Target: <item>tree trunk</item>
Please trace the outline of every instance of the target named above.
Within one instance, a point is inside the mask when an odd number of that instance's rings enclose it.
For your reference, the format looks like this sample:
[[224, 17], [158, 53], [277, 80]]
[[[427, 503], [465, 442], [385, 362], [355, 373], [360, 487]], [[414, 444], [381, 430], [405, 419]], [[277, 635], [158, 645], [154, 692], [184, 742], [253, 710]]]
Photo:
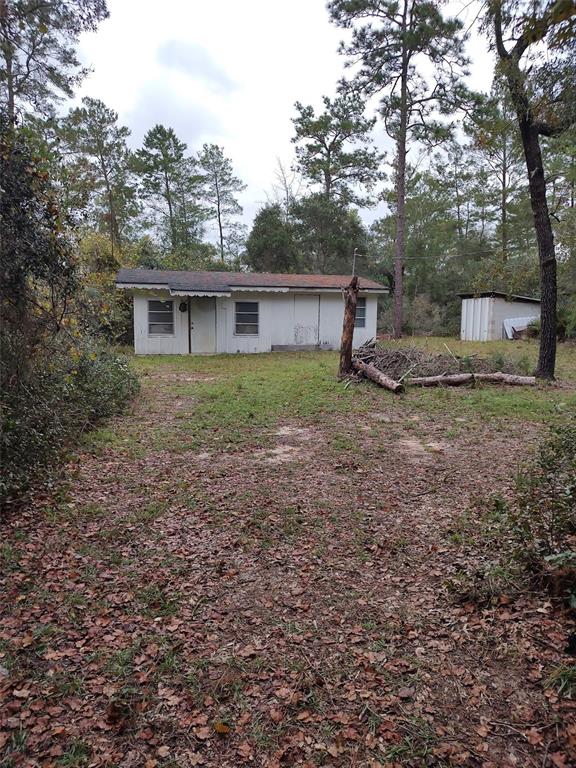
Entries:
[[111, 248], [111, 257], [114, 259], [115, 252], [114, 248], [116, 240], [117, 226], [116, 217], [114, 207], [113, 195], [109, 176], [103, 154], [102, 148], [99, 145], [99, 158], [100, 166], [103, 176], [108, 204], [109, 228]]
[[506, 263], [508, 259], [508, 223], [507, 218], [508, 196], [508, 164], [507, 137], [505, 133], [503, 137], [502, 158], [501, 193], [501, 249], [503, 262]]
[[216, 205], [217, 221], [219, 233], [219, 240], [220, 256], [223, 264], [225, 260], [224, 247], [223, 224], [222, 222], [221, 199], [220, 190], [218, 180], [218, 172], [214, 171], [214, 188], [216, 200]]
[[531, 205], [539, 253], [541, 298], [541, 324], [539, 358], [535, 374], [538, 378], [554, 380], [556, 353], [556, 336], [557, 270], [553, 232], [547, 203], [545, 179], [538, 130], [534, 125], [529, 114], [519, 113], [519, 123], [528, 175]]
[[5, 76], [7, 96], [7, 111], [9, 123], [13, 126], [15, 123], [15, 102], [14, 83], [13, 60], [13, 51], [10, 40], [11, 39], [8, 16], [8, 8], [6, 0], [0, 0], [0, 27], [4, 41], [3, 50], [5, 62]]
[[498, 0], [493, 7], [496, 50], [501, 61], [505, 63], [505, 74], [508, 88], [516, 113], [521, 136], [527, 171], [532, 212], [539, 253], [541, 304], [541, 327], [539, 357], [535, 374], [537, 378], [554, 379], [556, 352], [556, 330], [557, 274], [553, 232], [547, 203], [546, 186], [539, 137], [539, 127], [535, 124], [530, 103], [530, 99], [526, 84], [526, 75], [521, 71], [519, 61], [531, 42], [526, 38], [519, 38], [511, 52], [507, 51], [504, 42], [502, 18], [502, 1]]
[[395, 393], [399, 393], [403, 391], [403, 384], [390, 378], [380, 371], [373, 365], [364, 362], [359, 360], [353, 360], [352, 363], [353, 368], [363, 373], [368, 378], [384, 388]]
[[402, 46], [403, 44], [400, 101], [400, 122], [396, 144], [397, 154], [396, 183], [396, 225], [394, 271], [394, 337], [398, 339], [402, 338], [403, 314], [403, 282], [406, 220], [405, 215], [406, 175], [406, 147], [408, 116], [408, 59], [406, 34], [408, 3], [404, 2], [402, 25]]
[[343, 326], [341, 341], [339, 372], [339, 377], [344, 377], [349, 375], [353, 372], [352, 361], [353, 335], [355, 323], [358, 289], [358, 276], [353, 276], [350, 283], [344, 293], [345, 302]]
[[473, 384], [477, 381], [483, 382], [498, 383], [520, 386], [531, 386], [535, 385], [536, 381], [535, 377], [507, 374], [500, 372], [494, 373], [477, 373], [444, 374], [435, 376], [415, 377], [406, 379], [407, 384], [411, 385], [427, 387], [438, 386], [459, 386], [469, 384]]
[[163, 170], [164, 176], [165, 196], [168, 207], [171, 242], [171, 249], [173, 253], [177, 246], [177, 237], [174, 218], [171, 190], [166, 166], [165, 164]]

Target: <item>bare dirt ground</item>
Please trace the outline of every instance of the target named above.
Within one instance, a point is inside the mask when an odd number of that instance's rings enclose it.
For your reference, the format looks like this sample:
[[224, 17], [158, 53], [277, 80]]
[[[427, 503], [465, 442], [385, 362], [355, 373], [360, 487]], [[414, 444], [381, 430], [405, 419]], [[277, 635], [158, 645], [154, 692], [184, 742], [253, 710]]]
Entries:
[[[0, 766], [258, 766], [472, 766], [498, 768], [576, 765], [576, 704], [545, 683], [551, 668], [572, 661], [563, 655], [568, 624], [563, 610], [543, 594], [481, 606], [456, 600], [445, 586], [458, 567], [459, 549], [452, 541], [461, 516], [474, 500], [497, 489], [505, 493], [527, 444], [536, 437], [537, 427], [520, 421], [503, 426], [480, 419], [468, 425], [446, 413], [415, 414], [381, 392], [375, 412], [326, 414], [321, 421], [293, 419], [254, 428], [252, 437], [237, 447], [219, 451], [212, 440], [192, 449], [177, 437], [157, 444], [156, 430], [168, 430], [181, 413], [193, 412], [196, 400], [166, 386], [176, 375], [160, 365], [150, 376], [134, 410], [111, 428], [117, 437], [76, 457], [69, 486], [42, 497], [10, 519], [2, 530], [4, 552], [0, 630]], [[137, 436], [122, 433], [126, 423], [139, 425]]]

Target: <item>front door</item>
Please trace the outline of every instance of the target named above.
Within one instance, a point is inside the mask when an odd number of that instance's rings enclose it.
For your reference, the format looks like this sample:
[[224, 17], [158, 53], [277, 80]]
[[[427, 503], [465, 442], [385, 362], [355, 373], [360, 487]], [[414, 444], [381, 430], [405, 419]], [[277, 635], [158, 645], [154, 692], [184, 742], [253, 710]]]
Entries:
[[319, 303], [320, 299], [319, 295], [306, 295], [296, 294], [295, 302], [294, 344], [307, 346], [312, 345], [317, 345], [319, 342]]
[[190, 345], [192, 354], [212, 354], [216, 352], [216, 299], [213, 297], [192, 297], [190, 300]]

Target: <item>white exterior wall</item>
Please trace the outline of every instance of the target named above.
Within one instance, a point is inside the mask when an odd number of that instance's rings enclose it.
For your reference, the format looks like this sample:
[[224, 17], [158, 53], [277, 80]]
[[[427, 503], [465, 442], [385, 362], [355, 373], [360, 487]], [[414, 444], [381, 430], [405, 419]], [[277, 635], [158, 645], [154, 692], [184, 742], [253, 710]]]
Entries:
[[[133, 298], [134, 318], [134, 348], [136, 354], [188, 354], [188, 313], [179, 311], [178, 307], [181, 301], [186, 301], [186, 299], [170, 296], [168, 292], [156, 291], [147, 291], [140, 293], [135, 293]], [[174, 336], [165, 335], [151, 336], [148, 333], [148, 303], [150, 299], [165, 300], [172, 300], [174, 304]]]
[[460, 340], [471, 341], [480, 341], [499, 340], [505, 338], [502, 322], [506, 319], [540, 315], [540, 307], [537, 303], [514, 300], [508, 301], [501, 297], [481, 297], [462, 299]]
[[[216, 353], [247, 353], [270, 352], [273, 346], [316, 345], [331, 349], [339, 348], [342, 330], [344, 302], [340, 292], [313, 293], [251, 291], [235, 292], [229, 297], [198, 299], [215, 305], [214, 332]], [[134, 337], [136, 354], [188, 354], [188, 313], [179, 312], [178, 307], [181, 301], [187, 301], [186, 297], [173, 297], [164, 292], [156, 291], [134, 292]], [[149, 299], [174, 300], [174, 317], [175, 331], [174, 336], [161, 336], [149, 337], [148, 332], [148, 303]], [[235, 335], [235, 301], [257, 301], [259, 305], [259, 334], [253, 335]], [[366, 328], [355, 328], [353, 343], [358, 346], [376, 336], [377, 318], [377, 295], [367, 295], [366, 300]], [[195, 326], [191, 336], [193, 354], [195, 350]], [[195, 298], [191, 297], [193, 323], [195, 317], [194, 304]], [[207, 318], [205, 324], [211, 324]]]
[[507, 301], [499, 296], [493, 299], [493, 307], [490, 331], [490, 338], [496, 340], [502, 339], [506, 338], [503, 326], [503, 321], [507, 319], [526, 317], [540, 317], [540, 305], [532, 302], [526, 302], [517, 300], [511, 301]]
[[479, 298], [473, 298], [463, 299], [461, 311], [461, 340], [472, 341], [486, 341], [490, 339], [489, 330], [491, 319], [493, 298], [489, 297], [483, 297]]

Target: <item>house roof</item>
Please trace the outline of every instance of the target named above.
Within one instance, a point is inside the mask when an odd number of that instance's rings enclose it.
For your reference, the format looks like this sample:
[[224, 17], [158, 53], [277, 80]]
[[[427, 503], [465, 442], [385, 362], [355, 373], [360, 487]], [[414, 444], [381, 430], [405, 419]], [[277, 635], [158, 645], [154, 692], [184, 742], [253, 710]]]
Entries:
[[[338, 291], [349, 284], [351, 277], [347, 275], [248, 273], [240, 272], [184, 271], [152, 270], [151, 269], [121, 269], [116, 278], [116, 287], [121, 288], [160, 288], [167, 289], [175, 295], [198, 294], [226, 295], [238, 290], [263, 290], [284, 292], [302, 290]], [[360, 276], [359, 287], [362, 292], [387, 293], [389, 289], [374, 281]]]
[[518, 301], [537, 304], [541, 304], [540, 299], [533, 297], [529, 297], [496, 291], [481, 291], [479, 292], [475, 292], [459, 293], [458, 296], [463, 299], [474, 298], [502, 298], [508, 301]]

